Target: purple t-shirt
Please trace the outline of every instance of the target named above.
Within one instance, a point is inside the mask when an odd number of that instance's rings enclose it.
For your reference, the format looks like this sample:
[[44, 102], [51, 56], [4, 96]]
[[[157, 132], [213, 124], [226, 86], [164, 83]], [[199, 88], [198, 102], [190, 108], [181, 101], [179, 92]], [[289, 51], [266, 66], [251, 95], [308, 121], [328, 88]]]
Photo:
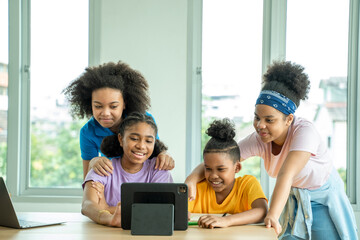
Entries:
[[101, 176], [97, 174], [91, 169], [88, 173], [82, 185], [84, 189], [86, 181], [93, 181], [102, 183], [104, 186], [104, 194], [106, 201], [109, 206], [116, 206], [117, 203], [121, 201], [121, 184], [128, 182], [156, 183], [172, 183], [173, 181], [170, 171], [164, 170], [158, 170], [154, 169], [156, 158], [149, 159], [144, 162], [142, 169], [138, 172], [133, 174], [127, 172], [122, 168], [121, 163], [121, 158], [112, 158], [113, 169], [113, 173], [109, 176]]

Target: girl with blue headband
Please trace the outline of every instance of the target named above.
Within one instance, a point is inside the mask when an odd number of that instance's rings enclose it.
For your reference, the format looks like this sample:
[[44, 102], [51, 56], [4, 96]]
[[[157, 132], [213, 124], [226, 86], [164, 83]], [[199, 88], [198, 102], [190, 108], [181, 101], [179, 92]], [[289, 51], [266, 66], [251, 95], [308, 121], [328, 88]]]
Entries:
[[[238, 143], [241, 153], [241, 161], [253, 156], [260, 156], [264, 161], [265, 169], [270, 176], [276, 178], [276, 183], [273, 193], [268, 213], [264, 220], [266, 226], [274, 228], [280, 239], [324, 239], [325, 235], [327, 239], [358, 239], [355, 219], [353, 210], [344, 190], [344, 184], [334, 166], [330, 152], [312, 123], [303, 118], [297, 117], [294, 114], [299, 105], [301, 100], [306, 100], [310, 86], [310, 82], [302, 66], [288, 61], [273, 62], [263, 77], [263, 87], [256, 102], [253, 123], [255, 131]], [[199, 165], [185, 181], [189, 186], [189, 197], [194, 199], [196, 189], [195, 184], [203, 178], [204, 173]]]

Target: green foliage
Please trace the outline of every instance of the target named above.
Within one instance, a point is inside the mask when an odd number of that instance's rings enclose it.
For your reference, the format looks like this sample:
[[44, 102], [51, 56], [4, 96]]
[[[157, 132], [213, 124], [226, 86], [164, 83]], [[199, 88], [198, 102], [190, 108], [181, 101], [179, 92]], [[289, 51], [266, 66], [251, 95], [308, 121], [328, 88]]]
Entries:
[[31, 187], [80, 187], [83, 179], [83, 174], [82, 161], [80, 156], [79, 137], [79, 131], [83, 123], [81, 122], [74, 122], [66, 124], [62, 123], [55, 127], [51, 127], [51, 131], [43, 124], [32, 124], [31, 139], [31, 184], [30, 182]]
[[342, 168], [341, 168], [337, 169], [337, 170], [341, 178], [344, 182], [345, 192], [346, 190], [347, 185], [346, 182], [346, 169]]
[[7, 160], [6, 162], [7, 156], [7, 143], [5, 142], [1, 143], [0, 144], [0, 176], [3, 176], [3, 178], [6, 174], [6, 170]]
[[236, 177], [241, 176], [248, 175], [252, 175], [256, 177], [259, 182], [260, 180], [260, 169], [261, 171], [260, 165], [261, 157], [260, 157], [254, 156], [256, 157], [251, 157], [242, 162], [241, 163], [242, 167], [241, 171], [237, 174], [236, 173]]

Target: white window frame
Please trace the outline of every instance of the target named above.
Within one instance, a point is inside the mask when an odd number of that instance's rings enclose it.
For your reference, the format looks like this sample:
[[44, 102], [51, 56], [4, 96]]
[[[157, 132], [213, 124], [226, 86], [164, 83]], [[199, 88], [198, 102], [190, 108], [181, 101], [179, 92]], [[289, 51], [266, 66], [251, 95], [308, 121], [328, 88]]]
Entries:
[[347, 193], [353, 206], [356, 211], [360, 211], [360, 184], [355, 184], [360, 182], [360, 164], [356, 161], [360, 156], [360, 126], [357, 124], [360, 120], [360, 75], [359, 71], [360, 67], [360, 56], [359, 52], [360, 42], [359, 30], [360, 24], [360, 0], [350, 0], [349, 29], [348, 58], [348, 90], [347, 127], [347, 178]]
[[201, 163], [201, 127], [202, 97], [201, 93], [202, 89], [202, 83], [201, 68], [202, 64], [201, 60], [202, 50], [201, 46], [202, 44], [202, 0], [188, 0], [188, 36], [187, 40], [188, 44], [187, 55], [187, 105], [187, 115], [186, 119], [187, 123], [186, 142], [186, 175], [189, 175], [193, 169]]
[[[30, 103], [30, 71], [31, 67], [30, 58], [30, 18], [31, 0], [13, 0], [9, 2], [9, 67], [8, 71], [9, 75], [8, 96], [9, 101], [8, 114], [7, 172], [7, 186], [12, 195], [13, 202], [55, 203], [80, 203], [82, 199], [82, 191], [81, 187], [64, 189], [58, 188], [35, 188], [29, 187], [30, 171]], [[88, 7], [94, 11], [89, 11], [89, 15], [93, 28], [89, 27], [89, 36], [96, 36], [94, 29], [98, 30], [98, 24], [95, 24], [95, 16], [97, 12], [97, 1], [90, 0]], [[94, 39], [89, 46], [89, 51], [94, 54], [88, 57], [92, 59], [91, 63], [96, 64], [96, 52], [92, 50], [97, 46], [96, 37], [89, 38]], [[79, 162], [81, 160], [79, 155]]]

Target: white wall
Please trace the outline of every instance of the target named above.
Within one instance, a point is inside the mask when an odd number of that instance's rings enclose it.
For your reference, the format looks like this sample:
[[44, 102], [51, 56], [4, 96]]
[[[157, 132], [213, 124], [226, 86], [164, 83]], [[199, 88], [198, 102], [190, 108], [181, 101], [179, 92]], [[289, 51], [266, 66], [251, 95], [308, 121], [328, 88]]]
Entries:
[[[141, 72], [149, 82], [152, 107], [150, 111], [153, 115], [159, 127], [159, 138], [166, 143], [169, 148], [169, 152], [175, 160], [176, 165], [172, 175], [175, 182], [181, 182], [185, 181], [186, 129], [187, 51], [187, 18], [188, 12], [187, 0], [106, 0], [98, 1], [93, 1], [96, 8], [94, 17], [92, 24], [95, 28], [90, 36], [90, 62], [95, 65], [111, 61], [116, 62], [120, 60], [126, 62], [133, 68]], [[81, 196], [72, 203], [61, 204], [57, 203], [32, 202], [14, 202], [15, 209], [20, 212], [32, 211], [79, 212], [81, 208]]]
[[187, 25], [187, 0], [103, 0], [100, 7], [101, 11], [99, 46], [99, 63], [122, 60], [141, 72], [149, 82], [152, 107], [150, 111], [155, 118], [159, 127], [159, 137], [169, 146], [169, 152], [175, 160], [176, 166], [172, 173], [175, 182], [181, 182], [185, 181], [186, 131], [186, 103]]

